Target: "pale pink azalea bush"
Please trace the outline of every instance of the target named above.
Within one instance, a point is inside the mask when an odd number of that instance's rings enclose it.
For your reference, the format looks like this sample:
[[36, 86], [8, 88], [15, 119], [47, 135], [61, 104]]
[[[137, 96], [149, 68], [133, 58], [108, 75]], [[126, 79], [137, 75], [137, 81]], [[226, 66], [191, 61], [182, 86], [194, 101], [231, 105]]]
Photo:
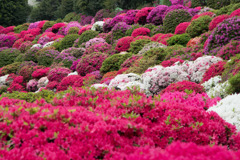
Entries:
[[38, 81], [35, 79], [30, 80], [27, 84], [27, 85], [26, 89], [31, 92], [34, 92], [38, 89], [37, 84], [38, 86]]
[[51, 81], [57, 81], [59, 82], [70, 73], [71, 73], [71, 70], [67, 68], [61, 67], [56, 67], [58, 68], [54, 68], [50, 70], [47, 76], [48, 80]]

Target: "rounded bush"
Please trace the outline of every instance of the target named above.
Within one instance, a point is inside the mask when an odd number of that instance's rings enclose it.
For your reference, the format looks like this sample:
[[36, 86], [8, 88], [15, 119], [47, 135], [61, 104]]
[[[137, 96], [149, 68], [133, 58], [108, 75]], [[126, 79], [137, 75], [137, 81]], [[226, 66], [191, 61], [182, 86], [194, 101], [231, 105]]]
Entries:
[[134, 23], [138, 23], [142, 25], [146, 24], [146, 19], [148, 15], [150, 12], [154, 7], [146, 7], [144, 8], [143, 8], [137, 12], [136, 17], [135, 15]]
[[71, 12], [66, 15], [65, 16], [63, 19], [64, 22], [69, 22], [74, 18], [72, 17], [76, 16], [76, 13], [75, 12]]
[[185, 22], [189, 22], [191, 19], [191, 15], [185, 10], [182, 9], [178, 10], [179, 9], [171, 11], [165, 16], [165, 17], [163, 21], [163, 26], [166, 34], [167, 33], [174, 33], [177, 26], [181, 23]]
[[126, 15], [124, 17], [123, 21], [127, 23], [129, 25], [130, 25], [134, 24], [134, 20], [136, 15], [139, 10], [131, 10], [127, 11]]
[[125, 35], [127, 36], [131, 36], [133, 31], [138, 28], [142, 27], [142, 26], [138, 24], [136, 24], [132, 25], [126, 32]]
[[206, 5], [205, 1], [195, 0], [191, 0], [191, 7], [193, 8], [201, 6], [205, 6]]
[[125, 22], [120, 22], [116, 24], [112, 29], [113, 39], [116, 40], [117, 40], [125, 36], [126, 31], [130, 28], [131, 28], [131, 26], [126, 24]]
[[212, 21], [212, 18], [208, 16], [204, 16], [202, 17], [201, 17], [197, 19], [192, 21], [191, 23], [187, 28], [186, 33], [187, 33], [193, 38], [197, 36], [199, 36], [203, 33], [207, 32], [209, 27], [208, 27], [210, 22]]
[[32, 77], [38, 79], [43, 78], [41, 77], [46, 77], [48, 73], [51, 68], [47, 67], [45, 68], [41, 68], [36, 70], [32, 73]]
[[13, 46], [13, 47], [15, 48], [19, 48], [17, 47], [12, 45], [14, 45], [14, 44], [17, 39], [15, 36], [3, 34], [0, 34], [0, 48], [4, 47], [8, 47], [9, 48]]
[[167, 43], [169, 46], [176, 45], [176, 44], [186, 46], [186, 45], [189, 41], [191, 38], [188, 34], [182, 34], [180, 35], [175, 35], [171, 37], [167, 40]]
[[46, 21], [43, 26], [42, 31], [44, 32], [49, 28], [53, 26], [53, 25], [57, 23], [53, 21]]
[[[134, 65], [134, 63], [142, 58], [142, 55], [132, 55], [131, 57], [127, 59], [121, 64], [121, 68], [128, 68]], [[105, 73], [104, 77], [106, 75]]]
[[71, 34], [66, 36], [61, 40], [59, 48], [59, 51], [61, 51], [68, 48], [73, 46], [75, 40], [79, 38], [79, 35], [77, 34]]
[[184, 60], [177, 58], [171, 58], [171, 59], [163, 61], [161, 64], [163, 67], [169, 67], [173, 65], [177, 62], [180, 62], [181, 64], [185, 61]]
[[207, 42], [204, 52], [206, 53], [204, 54], [208, 54], [212, 51], [211, 50], [222, 47], [223, 46], [230, 42], [232, 40], [239, 40], [240, 38], [240, 31], [239, 33], [240, 27], [240, 18], [238, 17], [235, 17], [227, 19], [226, 20], [219, 24], [216, 28], [211, 34], [208, 38], [206, 44]]
[[144, 39], [141, 39], [131, 42], [129, 50], [131, 52], [134, 54], [138, 54], [139, 51], [143, 48], [145, 44], [147, 44], [151, 42], [151, 40]]
[[153, 36], [160, 33], [164, 33], [164, 29], [162, 25], [158, 25], [160, 26], [156, 26], [152, 29], [150, 34], [152, 35], [150, 36]]
[[105, 74], [106, 73], [112, 71], [117, 71], [119, 70], [121, 65], [124, 61], [130, 57], [131, 57], [131, 53], [126, 53], [128, 54], [115, 54], [109, 57], [103, 61], [101, 69], [100, 68], [101, 73]]
[[62, 91], [67, 90], [69, 86], [80, 87], [84, 86], [83, 85], [83, 78], [81, 76], [77, 75], [69, 75], [71, 76], [64, 77], [61, 81], [57, 87], [57, 91]]
[[26, 61], [32, 61], [36, 63], [38, 62], [37, 59], [37, 52], [41, 49], [37, 47], [33, 47], [35, 48], [32, 48], [28, 50], [27, 49], [27, 53], [26, 51], [23, 57], [23, 60]]
[[2, 67], [1, 70], [1, 75], [4, 75], [14, 73], [15, 74], [19, 68], [19, 67], [21, 63], [22, 62], [15, 62], [11, 64], [9, 64], [7, 65]]
[[58, 63], [62, 63], [64, 67], [70, 68], [72, 65], [72, 64], [76, 59], [75, 57], [70, 54], [72, 53], [60, 52], [62, 53], [58, 53], [60, 54], [58, 55], [54, 58], [53, 62]]
[[203, 93], [204, 91], [204, 87], [199, 84], [195, 83], [196, 82], [184, 81], [180, 81], [182, 82], [178, 82], [170, 84], [168, 87], [163, 90], [162, 90], [160, 94], [163, 94], [167, 92], [187, 92], [191, 91], [197, 93]]
[[209, 6], [211, 8], [215, 9], [219, 9], [224, 6], [226, 6], [230, 4], [230, 1], [228, 0], [207, 0], [207, 6]]
[[213, 17], [216, 15], [212, 12], [205, 12], [200, 14], [193, 16], [195, 17], [192, 17], [191, 21], [198, 19], [200, 17], [206, 16]]
[[152, 23], [156, 25], [159, 25], [163, 23], [163, 21], [162, 17], [165, 11], [167, 10], [168, 6], [164, 5], [160, 5], [158, 6], [151, 10], [152, 11], [148, 14], [147, 19], [147, 23]]
[[53, 63], [54, 58], [58, 56], [59, 54], [59, 52], [55, 50], [51, 49], [49, 50], [45, 50], [39, 53], [39, 55], [37, 57], [38, 64], [44, 66], [48, 67], [52, 65], [51, 64]]
[[78, 34], [80, 29], [77, 27], [73, 27], [69, 28], [69, 29], [67, 34]]
[[71, 70], [67, 68], [61, 67], [56, 67], [58, 68], [54, 68], [50, 70], [47, 76], [48, 80], [51, 82], [55, 81], [57, 82], [61, 82], [61, 81], [65, 76], [66, 78], [68, 74], [71, 73]]
[[188, 8], [182, 5], [172, 5], [168, 7], [162, 16], [163, 19], [165, 19], [166, 15], [170, 12], [176, 10], [182, 9], [186, 10]]
[[224, 21], [224, 20], [229, 18], [229, 15], [222, 15], [218, 16], [212, 19], [212, 20], [209, 25], [209, 30], [211, 31], [215, 28], [216, 28], [218, 24]]
[[79, 47], [82, 43], [89, 41], [91, 39], [96, 37], [99, 33], [99, 32], [91, 30], [88, 30], [84, 32], [80, 35], [78, 43]]
[[29, 26], [29, 23], [24, 23], [24, 24], [16, 26], [15, 28], [14, 26], [14, 31], [15, 33], [19, 33], [24, 30], [28, 30]]
[[134, 37], [141, 36], [139, 35], [144, 36], [148, 36], [150, 33], [150, 29], [142, 27], [138, 28], [133, 31], [131, 36]]
[[174, 34], [184, 34], [185, 33], [187, 28], [191, 23], [192, 22], [182, 22], [184, 23], [180, 23], [176, 28]]
[[233, 57], [240, 53], [240, 42], [235, 40], [230, 41], [227, 45], [226, 45], [221, 48], [217, 54], [217, 56], [218, 56], [226, 60], [228, 60], [232, 57]]
[[97, 43], [91, 46], [86, 49], [85, 54], [90, 54], [94, 52], [99, 52], [109, 54], [113, 53], [112, 52], [112, 46], [109, 44], [105, 42], [103, 43]]
[[107, 55], [102, 53], [93, 53], [91, 54], [87, 54], [89, 55], [82, 56], [81, 60], [79, 61], [77, 66], [76, 69], [79, 75], [84, 76], [87, 74], [92, 72], [95, 71], [99, 70], [102, 66], [103, 61], [107, 58]]
[[117, 52], [127, 51], [130, 47], [131, 42], [133, 41], [133, 37], [129, 36], [125, 37], [124, 37], [118, 40], [117, 44], [115, 48], [115, 50], [119, 51]]
[[221, 76], [224, 71], [224, 67], [226, 63], [227, 62], [221, 61], [216, 63], [215, 63], [210, 66], [203, 76], [203, 78], [201, 82], [202, 83], [203, 83], [216, 76]]
[[168, 39], [174, 35], [170, 33], [168, 34], [163, 34], [158, 37], [157, 42], [161, 43], [165, 45], [168, 45], [167, 42]]
[[19, 54], [20, 56], [20, 51], [18, 49], [12, 48], [11, 49], [7, 49], [0, 51], [0, 68], [9, 64], [13, 63], [15, 59]]
[[85, 53], [86, 49], [84, 48], [79, 48], [71, 47], [69, 48], [64, 50], [60, 53], [69, 53], [76, 58], [79, 58]]
[[222, 74], [222, 82], [225, 82], [226, 81], [231, 77], [237, 74], [240, 70], [240, 56], [239, 54], [234, 57], [232, 57], [230, 61], [228, 61], [224, 67], [225, 69], [223, 73]]
[[240, 8], [234, 11], [230, 14], [230, 17], [239, 16], [240, 16]]

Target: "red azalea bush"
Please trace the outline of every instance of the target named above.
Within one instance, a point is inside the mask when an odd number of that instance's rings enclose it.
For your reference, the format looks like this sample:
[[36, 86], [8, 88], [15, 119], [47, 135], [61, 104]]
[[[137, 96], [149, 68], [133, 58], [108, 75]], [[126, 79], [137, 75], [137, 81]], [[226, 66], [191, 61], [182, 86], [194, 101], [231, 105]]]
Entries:
[[14, 32], [14, 27], [16, 26], [8, 26], [10, 27], [3, 28], [0, 33], [6, 34], [12, 32]]
[[168, 87], [161, 91], [161, 94], [168, 92], [177, 92], [175, 91], [181, 92], [185, 92], [186, 90], [195, 92], [196, 93], [203, 93], [204, 91], [204, 87], [199, 84], [195, 83], [196, 82], [184, 81], [180, 81], [182, 82], [173, 83], [168, 86]]
[[20, 45], [18, 49], [23, 53], [32, 47], [32, 45], [33, 45], [31, 41], [26, 41], [24, 42]]
[[140, 55], [133, 55], [133, 56], [124, 61], [121, 65], [121, 68], [128, 68], [134, 65], [135, 62], [142, 58], [142, 56]]
[[133, 31], [131, 36], [135, 38], [136, 37], [141, 35], [142, 36], [149, 36], [150, 32], [150, 29], [142, 27], [138, 28]]
[[13, 78], [13, 82], [11, 83], [9, 88], [6, 90], [11, 93], [14, 91], [25, 91], [25, 89], [24, 85], [25, 87], [24, 78], [23, 76], [12, 76], [7, 78], [11, 78], [12, 77]]
[[[88, 87], [89, 87], [94, 84], [96, 83], [96, 75], [91, 74], [87, 74], [83, 77], [82, 82], [83, 80], [83, 86]], [[79, 83], [77, 82], [76, 82], [77, 84]]]
[[191, 39], [190, 39], [186, 46], [189, 47], [193, 47], [200, 44], [201, 42], [201, 38], [200, 37], [196, 37]]
[[146, 19], [151, 10], [155, 8], [153, 7], [146, 7], [144, 8], [143, 8], [137, 12], [136, 17], [135, 15], [134, 23], [138, 23], [142, 25], [146, 24]]
[[47, 76], [48, 73], [51, 68], [47, 67], [45, 68], [43, 68], [35, 70], [32, 74], [32, 77], [38, 79], [39, 79], [43, 77]]
[[155, 35], [151, 37], [151, 40], [157, 42], [157, 39], [161, 36], [165, 34], [162, 33], [157, 33], [159, 34], [155, 34]]
[[27, 34], [23, 37], [24, 41], [33, 41], [35, 38], [36, 37], [31, 34]]
[[191, 20], [192, 21], [199, 18], [200, 17], [207, 16], [214, 17], [215, 15], [215, 13], [211, 12], [204, 12], [204, 13], [197, 15], [193, 16]]
[[88, 30], [91, 30], [92, 26], [93, 25], [88, 25], [86, 26], [81, 28], [78, 33], [80, 35], [84, 32]]
[[173, 65], [177, 62], [183, 63], [184, 61], [184, 60], [177, 58], [171, 58], [170, 60], [166, 60], [161, 63], [162, 66], [165, 67], [169, 67]]
[[217, 63], [211, 65], [208, 70], [207, 70], [203, 76], [202, 82], [200, 83], [203, 83], [216, 76], [221, 76], [225, 69], [224, 67], [226, 63], [227, 62], [221, 61]]
[[126, 51], [130, 48], [130, 44], [133, 40], [133, 37], [129, 36], [125, 37], [124, 37], [118, 40], [117, 44], [115, 48], [115, 50], [117, 50], [119, 52]]
[[48, 80], [51, 81], [55, 81], [59, 82], [70, 73], [71, 73], [71, 70], [67, 68], [61, 67], [56, 67], [58, 68], [54, 68], [50, 70], [47, 76]]
[[151, 37], [147, 36], [136, 36], [138, 37], [134, 38], [133, 42], [134, 42], [141, 39], [150, 40], [151, 40]]
[[56, 81], [51, 81], [47, 84], [46, 88], [50, 90], [53, 90], [57, 88], [60, 82]]
[[12, 48], [17, 48], [18, 49], [24, 41], [24, 40], [25, 39], [21, 38], [17, 40], [16, 40], [13, 45]]
[[217, 25], [222, 22], [226, 19], [229, 18], [229, 15], [220, 15], [214, 18], [213, 19], [210, 23], [209, 26], [209, 30], [211, 31], [215, 28], [216, 28]]
[[240, 41], [236, 40], [233, 40], [231, 41], [220, 49], [217, 54], [217, 56], [218, 56], [226, 60], [228, 60], [232, 57], [237, 56], [235, 55], [240, 53]]
[[239, 16], [240, 16], [240, 8], [234, 11], [230, 14], [230, 17]]
[[184, 34], [185, 33], [187, 28], [191, 23], [192, 22], [185, 22], [181, 23], [176, 27], [174, 35], [175, 34]]
[[81, 57], [81, 59], [78, 64], [76, 68], [76, 72], [77, 71], [79, 75], [84, 76], [87, 74], [100, 69], [104, 60], [108, 57], [106, 54], [101, 53], [97, 52], [98, 53], [94, 53], [86, 55]]
[[65, 77], [63, 78], [57, 87], [57, 91], [60, 91], [67, 90], [69, 86], [72, 86], [79, 87], [83, 86], [83, 78], [81, 76], [77, 75], [71, 75], [67, 77]]
[[59, 29], [67, 25], [64, 23], [57, 23], [52, 26], [52, 31], [53, 33], [57, 33]]
[[173, 34], [169, 33], [167, 34], [163, 34], [163, 35], [158, 37], [157, 42], [161, 43], [165, 45], [167, 45], [167, 41], [170, 37], [175, 36]]

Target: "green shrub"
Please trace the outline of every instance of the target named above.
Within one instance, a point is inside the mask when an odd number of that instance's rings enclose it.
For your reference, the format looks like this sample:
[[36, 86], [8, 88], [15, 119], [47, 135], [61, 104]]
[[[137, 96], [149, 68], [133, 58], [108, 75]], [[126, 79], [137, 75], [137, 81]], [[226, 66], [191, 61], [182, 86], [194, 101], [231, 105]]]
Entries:
[[176, 9], [178, 10], [174, 10], [169, 12], [168, 13], [165, 17], [163, 21], [163, 25], [165, 33], [174, 33], [175, 31], [175, 29], [180, 23], [185, 22], [189, 22], [191, 20], [191, 16], [188, 11], [181, 9]]
[[24, 23], [24, 24], [16, 26], [15, 28], [14, 26], [14, 31], [15, 33], [19, 33], [24, 30], [28, 30], [29, 24], [30, 23]]
[[45, 101], [49, 103], [52, 102], [53, 99], [55, 94], [54, 93], [53, 91], [47, 90], [43, 90], [37, 93], [29, 92], [26, 92], [28, 93], [15, 91], [12, 93], [4, 93], [2, 94], [0, 99], [2, 99], [4, 97], [8, 97], [10, 99], [17, 99], [24, 100], [31, 103], [37, 100], [44, 99], [45, 99]]
[[234, 57], [232, 57], [230, 61], [228, 61], [224, 67], [225, 68], [223, 73], [222, 74], [222, 82], [225, 82], [226, 81], [235, 75], [240, 71], [240, 54], [238, 54]]
[[143, 48], [145, 44], [147, 44], [151, 42], [151, 40], [141, 39], [131, 42], [129, 50], [131, 52], [134, 54], [138, 54], [139, 51]]
[[39, 50], [38, 48], [32, 48], [28, 50], [23, 56], [23, 61], [32, 61], [36, 63], [38, 62], [37, 59], [37, 55], [36, 55]]
[[3, 67], [2, 68], [1, 72], [3, 73], [1, 74], [7, 75], [5, 74], [16, 73], [19, 68], [19, 67], [21, 63], [22, 62], [14, 62], [14, 63], [7, 65]]
[[228, 0], [207, 0], [207, 6], [214, 9], [218, 9], [224, 6], [226, 6], [230, 4], [230, 1]]
[[74, 16], [71, 21], [78, 21], [80, 24], [81, 20], [81, 16], [82, 15], [78, 14]]
[[6, 49], [1, 51], [0, 52], [0, 68], [9, 64], [13, 63], [16, 57], [22, 53], [17, 49]]
[[174, 35], [174, 36], [169, 38], [167, 41], [168, 45], [171, 46], [178, 44], [181, 45], [186, 46], [186, 45], [189, 41], [191, 38], [188, 34], [182, 34], [178, 35]]
[[230, 3], [232, 4], [236, 3], [240, 3], [240, 0], [231, 0]]
[[158, 25], [160, 26], [156, 26], [151, 30], [150, 35], [153, 36], [156, 34], [160, 33], [164, 33], [164, 29], [163, 25]]
[[79, 30], [79, 28], [77, 27], [72, 27], [68, 30], [68, 34], [78, 34]]
[[143, 27], [139, 24], [133, 24], [135, 25], [131, 25], [133, 26], [127, 30], [125, 34], [125, 36], [131, 36], [133, 31], [138, 28]]
[[78, 34], [72, 34], [65, 36], [61, 41], [61, 43], [59, 47], [59, 51], [61, 51], [65, 49], [69, 48], [73, 46], [74, 41], [80, 37]]
[[60, 53], [59, 52], [55, 50], [49, 49], [50, 50], [46, 50], [39, 52], [41, 53], [37, 53], [40, 55], [37, 56], [38, 64], [41, 65], [48, 67], [52, 65], [50, 64], [52, 64], [55, 57], [58, 57], [56, 56]]
[[237, 4], [231, 4], [227, 6], [225, 6], [219, 9], [220, 10], [216, 10], [216, 12], [215, 12], [217, 16], [219, 15], [226, 14], [230, 15], [233, 11], [239, 8], [240, 8], [240, 3], [235, 3]]
[[7, 88], [9, 87], [6, 86], [1, 86], [0, 89], [0, 95], [7, 92]]
[[91, 30], [88, 30], [84, 32], [80, 35], [78, 43], [79, 47], [82, 43], [89, 41], [91, 39], [96, 37], [99, 33], [99, 32]]
[[[165, 60], [168, 60], [175, 56], [174, 53], [174, 51], [178, 51], [184, 48], [182, 45], [174, 45], [172, 46], [167, 46], [169, 47], [165, 48], [165, 51], [167, 54], [165, 58]], [[180, 55], [185, 53], [184, 52], [180, 53], [182, 52], [179, 53]]]
[[69, 22], [73, 19], [76, 14], [75, 12], [71, 12], [69, 13], [64, 17], [63, 22]]
[[57, 23], [63, 22], [64, 21], [60, 18], [58, 18], [58, 19], [54, 21]]
[[205, 0], [191, 0], [191, 7], [193, 8], [201, 6], [205, 6], [206, 4]]
[[163, 0], [162, 3], [164, 5], [171, 6], [172, 4], [170, 0]]
[[144, 57], [137, 61], [134, 62], [136, 63], [125, 72], [126, 73], [132, 73], [141, 74], [145, 72], [148, 68], [153, 66], [158, 65], [164, 60], [167, 53], [164, 48], [155, 48], [151, 49], [142, 55]]
[[207, 32], [209, 28], [209, 24], [212, 20], [212, 18], [208, 16], [202, 16], [204, 17], [200, 17], [197, 19], [193, 20], [186, 30], [186, 34], [187, 33], [193, 38], [197, 36], [199, 36], [203, 33]]
[[55, 24], [57, 23], [54, 21], [48, 21], [46, 22], [45, 22], [43, 26], [42, 30], [44, 33], [46, 29], [51, 27]]
[[228, 79], [228, 81], [230, 85], [227, 89], [227, 91], [229, 94], [234, 93], [240, 93], [240, 71], [239, 73]]
[[152, 31], [156, 26], [154, 24], [150, 23], [146, 24], [142, 27], [150, 29]]
[[24, 58], [25, 54], [20, 54], [15, 58], [14, 62], [23, 62], [24, 60]]
[[105, 74], [106, 73], [112, 71], [118, 71], [120, 68], [122, 63], [127, 59], [133, 55], [130, 53], [126, 53], [128, 54], [115, 54], [109, 57], [103, 61], [102, 66], [100, 69], [101, 73]]

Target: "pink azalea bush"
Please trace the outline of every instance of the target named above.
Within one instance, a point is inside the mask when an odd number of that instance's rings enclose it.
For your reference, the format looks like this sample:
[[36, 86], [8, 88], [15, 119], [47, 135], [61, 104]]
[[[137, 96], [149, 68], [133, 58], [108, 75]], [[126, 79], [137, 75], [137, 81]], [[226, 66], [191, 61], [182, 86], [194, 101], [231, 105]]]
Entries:
[[47, 67], [45, 68], [43, 68], [35, 70], [32, 74], [32, 77], [38, 79], [39, 79], [43, 77], [47, 76], [48, 73], [51, 68]]
[[61, 81], [57, 87], [57, 91], [60, 91], [67, 90], [69, 86], [72, 86], [79, 87], [83, 86], [83, 81], [81, 76], [77, 75], [69, 75], [71, 76], [64, 77]]
[[214, 18], [213, 19], [210, 23], [209, 26], [209, 30], [211, 31], [215, 28], [216, 28], [217, 25], [222, 22], [226, 19], [229, 18], [229, 15], [220, 15]]
[[59, 67], [58, 68], [54, 68], [50, 70], [47, 76], [48, 80], [51, 81], [55, 81], [59, 82], [70, 73], [71, 73], [71, 70], [67, 68]]
[[37, 90], [38, 88], [37, 89], [38, 81], [35, 79], [30, 80], [27, 84], [27, 87], [26, 88], [28, 91], [33, 92]]
[[131, 36], [135, 38], [135, 37], [140, 36], [148, 36], [150, 33], [150, 29], [142, 27], [141, 27], [139, 28], [138, 28], [133, 31]]
[[109, 44], [105, 42], [103, 43], [97, 43], [87, 48], [86, 49], [85, 54], [90, 54], [94, 52], [99, 52], [103, 53], [110, 54], [112, 50], [112, 46]]
[[181, 23], [176, 27], [174, 35], [175, 34], [181, 34], [186, 33], [186, 31], [187, 27], [192, 23], [188, 22], [184, 22], [182, 23]]
[[232, 57], [237, 56], [235, 55], [240, 53], [240, 42], [235, 40], [233, 40], [231, 41], [220, 49], [218, 53], [215, 55], [218, 56], [226, 60], [228, 60]]
[[104, 60], [108, 57], [106, 54], [100, 53], [94, 53], [90, 54], [83, 56], [79, 62], [78, 63], [77, 68], [76, 66], [76, 71], [77, 71], [79, 75], [84, 76], [88, 73], [95, 71], [100, 69]]
[[138, 23], [142, 25], [144, 25], [145, 24], [147, 20], [146, 20], [148, 15], [151, 11], [151, 10], [155, 8], [153, 7], [146, 7], [144, 8], [143, 8], [137, 12], [136, 17], [135, 15], [134, 23]]
[[173, 65], [177, 62], [183, 63], [184, 61], [184, 60], [177, 58], [171, 58], [171, 59], [163, 61], [162, 63], [161, 61], [161, 65], [164, 67], [169, 67]]
[[118, 40], [117, 44], [115, 48], [115, 50], [117, 50], [119, 52], [126, 51], [130, 48], [130, 44], [133, 40], [134, 38], [130, 36], [126, 36], [128, 37], [124, 37]]

